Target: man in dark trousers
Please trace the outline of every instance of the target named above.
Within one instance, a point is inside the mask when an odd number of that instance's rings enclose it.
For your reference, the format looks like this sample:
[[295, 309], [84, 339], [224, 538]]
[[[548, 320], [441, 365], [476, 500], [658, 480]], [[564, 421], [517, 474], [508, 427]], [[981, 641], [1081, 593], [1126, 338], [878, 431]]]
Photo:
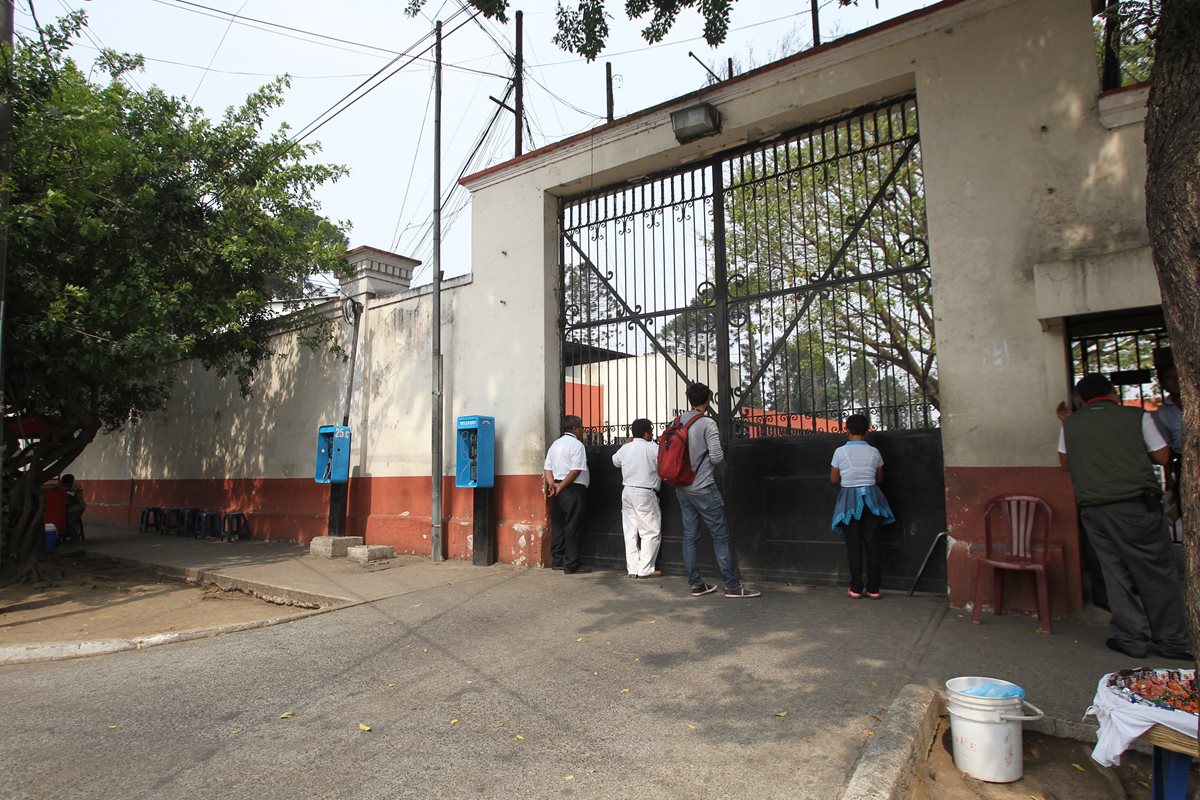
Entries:
[[1061, 466], [1070, 472], [1081, 520], [1103, 569], [1112, 614], [1111, 627], [1113, 635], [1105, 645], [1134, 659], [1146, 658], [1148, 644], [1153, 641], [1164, 659], [1195, 661], [1186, 623], [1184, 602], [1162, 506], [1162, 495], [1152, 463], [1167, 466], [1171, 452], [1149, 415], [1141, 408], [1121, 405], [1109, 380], [1100, 374], [1088, 374], [1077, 383], [1076, 391], [1084, 406], [1064, 419], [1058, 449]]
[[568, 415], [563, 422], [563, 435], [549, 447], [544, 465], [545, 492], [551, 503], [551, 565], [553, 569], [560, 569], [566, 574], [584, 573], [592, 571], [580, 565], [579, 546], [585, 520], [587, 499], [587, 487], [590, 481], [585, 448], [581, 440], [584, 432], [581, 417]]

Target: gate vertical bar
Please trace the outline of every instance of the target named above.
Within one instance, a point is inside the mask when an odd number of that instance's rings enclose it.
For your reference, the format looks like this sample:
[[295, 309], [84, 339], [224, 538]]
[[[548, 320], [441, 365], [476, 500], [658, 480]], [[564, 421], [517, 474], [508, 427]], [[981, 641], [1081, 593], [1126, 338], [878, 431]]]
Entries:
[[728, 310], [727, 306], [728, 292], [726, 253], [726, 236], [724, 206], [724, 180], [722, 158], [714, 159], [711, 167], [713, 176], [713, 230], [715, 305], [718, 377], [717, 397], [718, 425], [722, 441], [728, 443], [731, 437], [733, 413], [731, 405], [733, 395], [730, 377], [731, 365]]

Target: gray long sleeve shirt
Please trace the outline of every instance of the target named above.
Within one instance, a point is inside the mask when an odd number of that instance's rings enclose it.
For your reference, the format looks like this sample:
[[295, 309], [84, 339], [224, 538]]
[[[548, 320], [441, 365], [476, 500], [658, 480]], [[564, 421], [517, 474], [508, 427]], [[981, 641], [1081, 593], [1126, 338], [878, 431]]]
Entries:
[[[689, 429], [689, 455], [692, 467], [696, 472], [696, 476], [689, 488], [696, 489], [715, 484], [714, 473], [714, 465], [724, 462], [724, 455], [716, 422], [713, 418], [707, 416], [698, 421]], [[698, 412], [688, 411], [681, 415], [681, 421], [686, 424], [692, 418], [698, 416]], [[706, 451], [709, 457], [701, 460]]]

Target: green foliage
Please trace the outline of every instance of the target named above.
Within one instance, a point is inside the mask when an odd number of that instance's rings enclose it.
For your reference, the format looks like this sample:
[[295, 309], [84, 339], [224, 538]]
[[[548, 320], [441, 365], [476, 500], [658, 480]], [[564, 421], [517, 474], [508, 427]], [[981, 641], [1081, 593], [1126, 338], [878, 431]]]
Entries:
[[[680, 11], [695, 8], [704, 18], [704, 38], [713, 47], [723, 42], [728, 34], [731, 9], [736, 0], [626, 0], [624, 12], [630, 19], [639, 19], [649, 14], [652, 18], [642, 31], [643, 38], [650, 43], [660, 42], [674, 25]], [[558, 30], [553, 41], [565, 51], [583, 56], [589, 61], [594, 60], [605, 47], [609, 34], [608, 20], [611, 16], [606, 10], [607, 0], [580, 0], [574, 7], [558, 2], [555, 13]], [[507, 22], [508, 0], [470, 0], [470, 4], [488, 17]], [[414, 17], [423, 10], [427, 0], [408, 0], [404, 12]], [[844, 4], [848, 0], [838, 0]]]
[[1154, 38], [1159, 15], [1160, 0], [1125, 0], [1119, 4], [1114, 3], [1093, 21], [1093, 27], [1097, 58], [1097, 64], [1103, 81], [1106, 28], [1111, 20], [1116, 23], [1114, 47], [1119, 75], [1119, 85], [1131, 85], [1149, 80], [1154, 58]]
[[170, 97], [157, 88], [136, 92], [119, 77], [140, 65], [140, 58], [104, 52], [96, 65], [108, 75], [107, 83], [93, 83], [64, 53], [86, 22], [77, 12], [44, 29], [42, 39], [19, 38], [11, 63], [13, 126], [8, 237], [5, 415], [39, 417], [53, 421], [47, 441], [30, 448], [8, 443], [5, 475], [11, 481], [22, 468], [31, 482], [59, 472], [102, 427], [115, 428], [142, 413], [161, 408], [171, 389], [170, 362], [193, 357], [222, 375], [235, 375], [246, 391], [256, 367], [270, 355], [270, 335], [277, 323], [271, 299], [285, 297], [294, 306], [316, 291], [310, 279], [320, 272], [344, 272], [345, 236], [338, 226], [315, 214], [314, 189], [344, 174], [343, 168], [306, 163], [317, 147], [292, 143], [285, 128], [263, 138], [266, 115], [281, 103], [286, 79], [276, 79], [213, 122], [182, 98]]
[[[841, 413], [847, 409], [908, 403], [910, 383], [934, 407], [939, 403], [931, 293], [925, 259], [925, 210], [919, 150], [900, 162], [904, 141], [897, 132], [916, 129], [915, 107], [907, 106], [828, 127], [757, 155], [749, 155], [731, 164], [726, 201], [728, 270], [735, 278], [730, 299], [755, 328], [753, 339], [742, 350], [768, 350], [782, 337], [781, 361], [766, 372], [767, 407], [792, 411], [798, 398], [786, 386], [808, 380], [810, 402], [829, 397], [827, 362], [841, 373], [840, 404], [803, 408]], [[789, 369], [788, 354], [810, 366], [808, 378], [778, 376]]]

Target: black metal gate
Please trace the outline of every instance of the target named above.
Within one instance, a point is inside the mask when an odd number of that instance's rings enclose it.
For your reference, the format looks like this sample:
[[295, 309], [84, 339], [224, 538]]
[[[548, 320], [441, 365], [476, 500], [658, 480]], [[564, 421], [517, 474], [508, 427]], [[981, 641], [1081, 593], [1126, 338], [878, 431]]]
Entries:
[[[750, 577], [840, 581], [845, 559], [842, 542], [828, 527], [836, 490], [828, 481], [830, 455], [841, 442], [840, 421], [850, 413], [867, 413], [878, 431], [872, 439], [887, 460], [885, 489], [900, 518], [887, 532], [889, 574], [894, 582], [912, 578], [934, 536], [945, 527], [935, 347], [915, 98], [906, 95], [793, 132], [770, 143], [725, 153], [709, 162], [564, 201], [561, 212], [563, 409], [582, 418], [588, 431], [592, 481], [588, 551], [594, 560], [620, 565], [624, 562], [619, 510], [620, 478], [609, 459], [636, 417], [649, 418], [659, 431], [686, 406], [686, 385], [699, 380], [715, 388], [714, 410], [730, 457], [725, 495], [743, 573]], [[668, 489], [663, 495], [664, 545], [660, 563], [673, 567], [680, 560], [678, 508]], [[944, 564], [927, 574], [927, 588], [944, 588]]]

